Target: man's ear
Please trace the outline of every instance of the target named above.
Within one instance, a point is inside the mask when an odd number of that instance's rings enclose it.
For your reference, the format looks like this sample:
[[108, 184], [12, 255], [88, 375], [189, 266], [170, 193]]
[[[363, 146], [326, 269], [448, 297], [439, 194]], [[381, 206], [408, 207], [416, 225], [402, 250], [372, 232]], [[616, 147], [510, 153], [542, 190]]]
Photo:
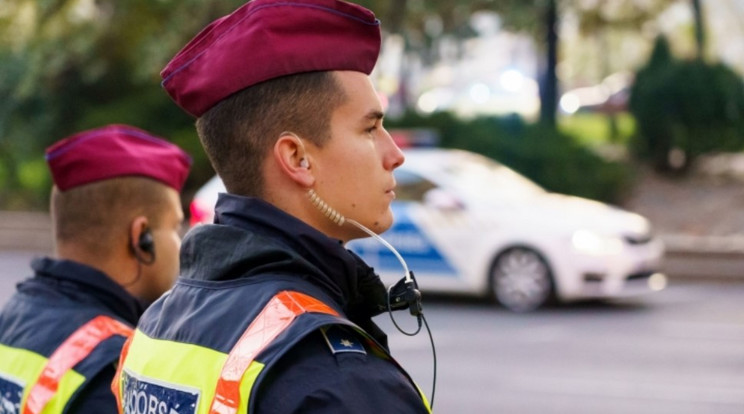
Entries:
[[293, 133], [289, 132], [284, 132], [275, 143], [273, 150], [274, 157], [283, 172], [292, 180], [303, 187], [308, 188], [314, 184], [315, 178], [312, 173], [312, 161], [309, 154], [305, 150], [304, 145], [299, 137]]
[[[129, 237], [130, 251], [138, 261], [148, 264], [154, 261], [153, 244], [151, 231], [148, 218], [144, 216], [136, 216], [131, 222], [129, 226]], [[145, 258], [142, 256], [148, 256]]]

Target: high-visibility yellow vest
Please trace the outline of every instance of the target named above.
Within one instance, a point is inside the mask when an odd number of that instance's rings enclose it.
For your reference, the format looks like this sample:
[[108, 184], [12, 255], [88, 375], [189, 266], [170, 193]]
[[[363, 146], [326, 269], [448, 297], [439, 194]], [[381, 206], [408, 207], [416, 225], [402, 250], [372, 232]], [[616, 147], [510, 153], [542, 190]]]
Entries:
[[108, 316], [100, 315], [87, 322], [72, 333], [48, 358], [30, 350], [0, 344], [0, 412], [24, 414], [59, 414], [64, 412], [72, 398], [89, 378], [72, 368], [88, 357], [99, 344], [114, 335], [129, 336], [132, 332], [131, 328]]
[[[193, 344], [149, 337], [138, 328], [124, 347], [117, 376], [112, 384], [112, 388], [118, 399], [119, 412], [123, 414], [170, 414], [177, 413], [220, 414], [245, 413], [252, 409], [251, 399], [258, 384], [259, 376], [268, 364], [283, 354], [273, 349], [268, 349], [279, 335], [294, 326], [303, 325], [302, 330], [308, 332], [324, 326], [339, 324], [352, 327], [363, 337], [377, 356], [394, 361], [369, 335], [349, 321], [340, 317], [336, 311], [322, 302], [304, 293], [284, 290], [273, 296], [252, 321], [228, 353]], [[416, 387], [422, 398], [422, 404], [430, 411], [427, 401], [421, 390]], [[409, 376], [400, 368], [414, 385]]]

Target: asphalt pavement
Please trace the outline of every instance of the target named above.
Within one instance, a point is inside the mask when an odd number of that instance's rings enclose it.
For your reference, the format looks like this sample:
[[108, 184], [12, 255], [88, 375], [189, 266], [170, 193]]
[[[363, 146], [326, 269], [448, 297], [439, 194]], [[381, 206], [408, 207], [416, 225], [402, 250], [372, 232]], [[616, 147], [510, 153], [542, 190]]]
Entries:
[[[693, 236], [681, 234], [659, 234], [666, 247], [664, 270], [671, 280], [732, 281], [744, 281], [744, 235], [720, 237], [704, 236]], [[52, 252], [53, 246], [50, 214], [42, 212], [18, 212], [0, 211], [0, 251], [19, 251]]]

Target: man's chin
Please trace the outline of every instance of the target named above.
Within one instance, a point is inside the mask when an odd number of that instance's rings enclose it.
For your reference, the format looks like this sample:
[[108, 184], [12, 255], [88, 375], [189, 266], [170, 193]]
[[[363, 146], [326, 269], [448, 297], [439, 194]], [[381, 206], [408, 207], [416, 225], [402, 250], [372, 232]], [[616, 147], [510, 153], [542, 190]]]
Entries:
[[375, 233], [380, 234], [386, 231], [392, 227], [394, 220], [393, 213], [389, 207], [387, 211], [380, 220], [376, 222], [374, 228], [372, 229]]
[[[379, 235], [387, 230], [392, 227], [393, 222], [393, 218], [392, 211], [388, 210], [386, 214], [385, 214], [377, 220], [369, 223], [359, 222], [373, 232]], [[356, 239], [370, 237], [370, 235], [361, 229], [357, 228], [353, 235], [351, 239]], [[348, 224], [350, 226], [354, 225]]]

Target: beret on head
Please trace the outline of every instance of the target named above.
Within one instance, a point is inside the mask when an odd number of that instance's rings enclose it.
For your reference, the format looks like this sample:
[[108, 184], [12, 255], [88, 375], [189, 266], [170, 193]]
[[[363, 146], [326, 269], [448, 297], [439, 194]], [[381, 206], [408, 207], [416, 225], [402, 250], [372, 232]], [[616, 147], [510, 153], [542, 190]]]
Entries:
[[192, 161], [190, 156], [177, 146], [142, 130], [126, 125], [109, 125], [104, 127], [78, 133], [62, 140], [47, 148], [45, 157], [50, 169], [55, 185], [62, 191], [97, 181], [126, 176], [141, 176], [156, 180], [180, 192], [187, 176]]
[[358, 5], [336, 0], [253, 0], [207, 26], [178, 53], [161, 72], [163, 86], [174, 101], [189, 114], [198, 118], [223, 99], [247, 87], [282, 76], [312, 71], [354, 71], [370, 74], [378, 58], [380, 47], [380, 33], [379, 22], [372, 12]]

